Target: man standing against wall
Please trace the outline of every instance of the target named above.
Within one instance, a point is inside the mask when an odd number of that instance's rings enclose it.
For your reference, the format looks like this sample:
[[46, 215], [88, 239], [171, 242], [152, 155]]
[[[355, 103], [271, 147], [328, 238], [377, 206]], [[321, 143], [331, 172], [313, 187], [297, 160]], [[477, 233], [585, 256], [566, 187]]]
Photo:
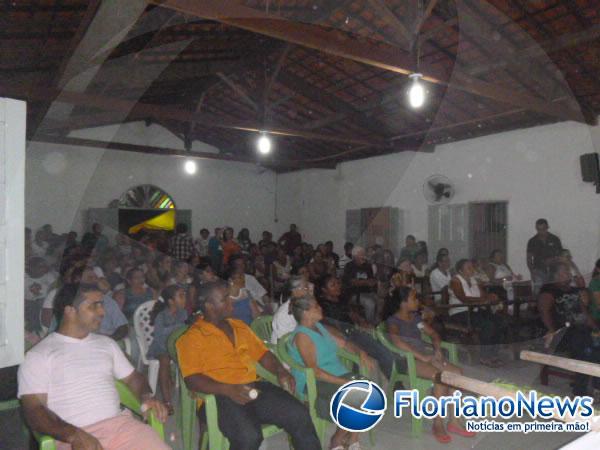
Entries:
[[291, 256], [295, 248], [302, 244], [302, 239], [301, 234], [297, 230], [297, 226], [291, 223], [289, 231], [283, 234], [278, 241], [279, 245], [283, 246], [287, 254]]
[[541, 218], [536, 221], [536, 225], [537, 234], [528, 240], [527, 249], [527, 264], [531, 274], [531, 278], [533, 285], [534, 294], [537, 295], [542, 285], [549, 281], [549, 275], [551, 266], [557, 262], [563, 247], [559, 238], [555, 235], [549, 232], [549, 226], [548, 222], [545, 218]]

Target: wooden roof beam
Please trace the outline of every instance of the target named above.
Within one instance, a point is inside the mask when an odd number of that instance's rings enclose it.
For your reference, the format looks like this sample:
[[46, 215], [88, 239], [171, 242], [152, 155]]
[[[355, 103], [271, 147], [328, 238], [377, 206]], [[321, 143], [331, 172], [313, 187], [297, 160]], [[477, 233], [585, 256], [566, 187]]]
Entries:
[[492, 120], [515, 115], [527, 111], [524, 109], [520, 108], [518, 109], [514, 109], [482, 117], [479, 117], [466, 120], [445, 125], [433, 127], [429, 127], [425, 129], [393, 136], [390, 140], [394, 142], [396, 141], [439, 133], [439, 132], [464, 126], [479, 124]]
[[[515, 73], [507, 72], [511, 76], [516, 77], [516, 73], [526, 70], [530, 77], [536, 79], [537, 83], [542, 83], [545, 79], [551, 83], [550, 89], [554, 90], [546, 95], [551, 96], [558, 95], [574, 105], [573, 110], [577, 110], [578, 114], [583, 118], [585, 123], [592, 125], [597, 125], [597, 116], [590, 106], [582, 99], [576, 98], [572, 92], [569, 84], [564, 82], [551, 71], [542, 66], [536, 61], [527, 61], [517, 65], [517, 60], [519, 52], [519, 48], [506, 33], [500, 33], [504, 40], [512, 45], [505, 54], [504, 58], [510, 60], [514, 63], [508, 66], [515, 68]], [[463, 0], [460, 9], [464, 19], [466, 14], [476, 18], [487, 31], [486, 35], [489, 37], [493, 32], [490, 27], [491, 23], [486, 14], [485, 7], [486, 5], [494, 11], [494, 7], [490, 5], [473, 2], [472, 0]], [[525, 17], [537, 28], [539, 32], [547, 36], [551, 35], [545, 29], [543, 24], [539, 24], [535, 17]], [[527, 6], [520, 5], [523, 11], [527, 12]], [[514, 5], [516, 0], [508, 0]], [[558, 94], [555, 93], [558, 87]], [[595, 76], [592, 80], [596, 81]]]
[[[60, 64], [52, 78], [51, 85], [58, 87], [73, 56], [84, 37], [87, 30], [97, 13], [101, 3], [101, 0], [91, 0], [88, 4], [82, 19], [80, 21], [76, 31], [70, 41], [65, 55], [62, 59]], [[49, 109], [52, 105], [49, 103], [38, 113], [36, 123], [32, 125], [32, 129], [37, 129], [39, 124], [43, 122]]]
[[457, 25], [459, 21], [457, 17], [453, 17], [445, 21], [441, 24], [434, 27], [420, 34], [418, 39], [419, 39], [421, 45], [428, 40], [449, 29]]
[[100, 109], [106, 111], [113, 111], [128, 115], [134, 113], [150, 118], [161, 119], [168, 119], [186, 123], [193, 121], [207, 127], [229, 129], [250, 132], [259, 132], [264, 131], [274, 135], [294, 137], [331, 142], [336, 142], [357, 145], [387, 146], [386, 140], [376, 138], [368, 139], [357, 137], [348, 137], [297, 130], [274, 126], [265, 127], [261, 124], [215, 118], [214, 116], [204, 113], [199, 113], [175, 107], [125, 100], [119, 98], [67, 91], [44, 87], [0, 84], [0, 95], [32, 101], [51, 101]]
[[257, 104], [250, 96], [243, 87], [242, 87], [229, 78], [229, 77], [221, 72], [218, 72], [217, 75], [220, 78], [236, 93], [253, 109], [258, 112], [259, 108]]
[[[595, 124], [597, 120], [595, 114], [590, 114], [590, 109], [584, 106], [573, 97], [570, 90], [565, 90], [565, 86], [552, 70], [551, 72], [535, 61], [529, 61], [525, 65], [522, 61], [519, 66], [518, 56], [521, 48], [515, 42], [511, 35], [507, 34], [501, 30], [497, 32], [497, 24], [491, 20], [490, 15], [482, 8], [483, 4], [466, 0], [461, 0], [459, 11], [461, 19], [461, 27], [457, 31], [462, 35], [485, 56], [494, 61], [502, 59], [512, 61], [507, 67], [513, 69], [505, 73], [527, 90], [533, 90], [539, 98], [559, 100], [570, 104], [569, 108], [587, 124]], [[467, 66], [461, 64], [457, 61], [454, 68], [475, 78], [481, 74], [469, 72]], [[499, 32], [504, 44], [499, 45], [494, 38]], [[531, 89], [531, 83], [527, 82], [533, 79], [537, 81], [535, 89]], [[438, 47], [434, 41], [430, 40], [429, 44]]]
[[106, 111], [100, 113], [72, 116], [65, 120], [45, 119], [44, 121], [36, 131], [46, 134], [53, 133], [65, 133], [71, 131], [89, 128], [119, 124], [147, 119], [146, 117], [133, 111], [127, 115], [116, 113], [112, 111]]
[[384, 0], [367, 0], [367, 3], [371, 6], [372, 10], [391, 26], [400, 36], [403, 39], [396, 39], [396, 43], [404, 44], [406, 49], [410, 49], [413, 35], [405, 25], [387, 5]]
[[310, 168], [334, 169], [336, 164], [330, 163], [320, 163], [304, 162], [301, 160], [286, 160], [263, 158], [259, 159], [255, 158], [236, 156], [229, 156], [225, 154], [217, 153], [201, 152], [140, 145], [78, 138], [52, 136], [41, 134], [33, 138], [30, 142], [38, 142], [64, 145], [68, 146], [87, 147], [111, 150], [116, 150], [148, 154], [174, 156], [192, 158], [228, 161], [256, 164], [266, 167], [273, 168], [295, 168], [299, 169]]
[[[94, 54], [100, 50], [106, 50], [115, 47], [144, 12], [147, 6], [146, 0], [131, 0], [124, 2], [117, 0], [91, 0], [74, 36], [72, 37], [68, 50], [52, 80], [51, 87], [66, 88], [72, 91], [85, 91], [92, 81], [98, 70], [102, 61], [92, 61]], [[71, 114], [70, 108], [60, 105], [49, 104], [39, 116], [39, 122], [31, 127], [34, 128], [46, 118], [64, 118]]]
[[272, 73], [265, 82], [265, 86], [263, 92], [263, 109], [266, 109], [267, 104], [269, 95], [276, 80], [290, 51], [291, 51], [294, 45], [286, 45], [281, 53], [277, 59], [275, 66]]
[[412, 43], [418, 41], [418, 37], [421, 29], [426, 20], [430, 17], [435, 7], [437, 6], [438, 0], [429, 0], [429, 1], [421, 17], [417, 20], [413, 34], [414, 36]]
[[31, 13], [32, 11], [35, 13], [44, 13], [48, 14], [55, 13], [78, 13], [86, 11], [86, 5], [82, 4], [64, 5], [56, 3], [52, 5], [38, 4], [33, 5], [33, 11], [31, 5], [17, 3], [17, 2], [12, 1], [10, 2], [3, 2], [0, 6], [0, 12], [8, 14], [11, 13]]
[[[279, 77], [279, 81], [289, 89], [293, 90], [315, 102], [319, 103], [330, 109], [333, 113], [341, 113], [355, 122], [355, 123], [368, 131], [377, 135], [381, 135], [385, 130], [385, 126], [376, 120], [367, 117], [351, 105], [347, 103], [333, 94], [331, 94], [324, 90], [315, 87], [302, 78], [286, 70], [281, 70]], [[330, 117], [333, 123], [338, 120], [335, 115]], [[323, 127], [329, 124], [325, 121], [321, 126]]]
[[[581, 31], [564, 34], [552, 39], [547, 40], [530, 46], [516, 53], [515, 56], [517, 60], [525, 58], [536, 58], [546, 56], [552, 53], [581, 44], [593, 41], [600, 38], [600, 23]], [[513, 61], [502, 60], [497, 62], [486, 64], [475, 65], [465, 68], [467, 72], [475, 76], [481, 75], [493, 70], [503, 69], [513, 64]]]
[[[265, 14], [258, 10], [236, 4], [228, 0], [204, 0], [200, 2], [192, 0], [151, 0], [151, 2], [189, 15], [207, 18], [278, 39], [318, 50], [330, 54], [401, 74], [407, 75], [415, 71], [411, 55], [392, 46], [384, 44], [367, 43], [363, 40], [353, 38], [346, 33], [313, 25], [293, 22]], [[426, 81], [441, 84], [449, 84], [453, 87], [479, 96], [493, 99], [499, 102], [535, 111], [564, 120], [572, 120], [580, 122], [587, 122], [581, 113], [557, 102], [548, 101], [527, 93], [482, 81], [455, 70], [450, 78], [448, 74], [422, 64], [421, 69]]]
[[70, 41], [66, 52], [57, 71], [54, 75], [52, 83], [54, 85], [65, 84], [66, 80], [62, 80], [63, 76], [65, 75], [70, 62], [82, 41], [87, 31], [98, 11], [102, 0], [91, 0], [88, 4], [83, 17], [78, 26], [77, 30]]

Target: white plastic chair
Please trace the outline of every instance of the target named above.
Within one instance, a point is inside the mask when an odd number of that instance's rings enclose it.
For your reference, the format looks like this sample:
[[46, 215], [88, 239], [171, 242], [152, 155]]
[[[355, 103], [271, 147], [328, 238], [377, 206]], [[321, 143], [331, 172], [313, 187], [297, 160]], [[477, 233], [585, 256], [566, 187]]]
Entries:
[[159, 361], [155, 359], [148, 360], [146, 356], [148, 350], [153, 340], [153, 335], [154, 327], [150, 323], [150, 315], [155, 303], [153, 299], [142, 304], [135, 310], [133, 318], [136, 338], [140, 351], [140, 357], [138, 361], [138, 369], [140, 369], [140, 362], [148, 366], [148, 380], [153, 393], [155, 395], [157, 386], [159, 367]]
[[132, 356], [132, 346], [130, 338], [126, 336], [119, 341], [118, 340], [119, 345], [122, 342], [123, 347], [122, 347], [126, 355], [130, 357]]

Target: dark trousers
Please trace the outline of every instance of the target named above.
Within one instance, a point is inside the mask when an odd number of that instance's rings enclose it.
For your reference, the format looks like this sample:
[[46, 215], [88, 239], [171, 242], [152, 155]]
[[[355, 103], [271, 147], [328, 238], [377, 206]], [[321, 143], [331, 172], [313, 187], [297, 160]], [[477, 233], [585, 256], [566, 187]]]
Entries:
[[[584, 325], [574, 325], [566, 329], [557, 347], [557, 351], [566, 351], [571, 358], [590, 362], [600, 364], [600, 348], [594, 345], [591, 333], [592, 329]], [[576, 373], [573, 385], [573, 395], [587, 395], [587, 389], [590, 377], [588, 375]], [[600, 380], [594, 377], [593, 382], [595, 389], [600, 386]]]
[[0, 402], [5, 401], [12, 400], [17, 398], [17, 393], [18, 389], [17, 378], [18, 366], [13, 366], [0, 369]]
[[394, 357], [390, 351], [378, 341], [368, 334], [356, 329], [352, 329], [348, 335], [348, 340], [360, 348], [377, 361], [382, 371], [388, 378], [390, 377], [394, 362]]
[[[504, 320], [502, 316], [498, 314], [491, 314], [490, 312], [481, 310], [471, 313], [471, 327], [478, 331], [479, 339], [481, 345], [486, 346], [485, 353], [488, 356], [496, 356], [498, 352], [498, 345], [504, 342], [505, 333]], [[466, 326], [468, 326], [468, 312], [464, 311], [450, 316], [450, 321]]]
[[307, 408], [288, 392], [268, 382], [255, 382], [254, 387], [260, 392], [257, 399], [243, 406], [224, 396], [216, 396], [218, 411], [218, 422], [220, 430], [229, 441], [231, 450], [258, 450], [263, 439], [261, 428], [262, 424], [273, 424], [285, 430], [291, 437], [294, 450], [314, 450], [320, 448], [320, 443], [309, 414]]

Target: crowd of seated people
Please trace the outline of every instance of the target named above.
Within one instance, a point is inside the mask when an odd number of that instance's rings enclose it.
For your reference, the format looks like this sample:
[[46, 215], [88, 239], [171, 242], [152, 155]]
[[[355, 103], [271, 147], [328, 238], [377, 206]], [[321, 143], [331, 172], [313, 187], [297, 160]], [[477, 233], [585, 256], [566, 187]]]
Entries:
[[[423, 330], [437, 342], [446, 322], [469, 326], [478, 334], [479, 344], [486, 346], [479, 362], [494, 368], [504, 364], [498, 349], [505, 342], [508, 317], [502, 302], [514, 299], [512, 284], [522, 279], [507, 262], [502, 251], [494, 250], [486, 260], [459, 259], [454, 266], [449, 249], [441, 248], [431, 262], [426, 243], [409, 235], [397, 258], [391, 250], [378, 245], [365, 248], [346, 242], [341, 256], [335, 253], [332, 241], [316, 245], [304, 241], [295, 224], [276, 241], [270, 231], [263, 231], [259, 243], [252, 242], [250, 230], [243, 228], [236, 236], [233, 227], [216, 228], [213, 235], [204, 227], [195, 239], [181, 223], [171, 235], [163, 231], [143, 232], [133, 238], [119, 233], [113, 241], [103, 234], [102, 226], [96, 223], [80, 242], [74, 232], [58, 236], [48, 224], [34, 234], [27, 229], [25, 246], [27, 258], [25, 292], [27, 337], [30, 348], [47, 334], [61, 329], [64, 290], [90, 285], [101, 294], [102, 312], [99, 325], [90, 330], [118, 343], [128, 336], [132, 345], [130, 359], [139, 359], [132, 319], [137, 308], [149, 300], [158, 300], [151, 315], [155, 339], [146, 357], [160, 360], [159, 388], [167, 410], [172, 413], [173, 384], [166, 341], [171, 331], [187, 322], [205, 338], [217, 327], [231, 338], [251, 333], [249, 326], [258, 316], [274, 314], [272, 344], [288, 333], [294, 333], [295, 357], [305, 365], [315, 368], [322, 390], [327, 391], [352, 377], [333, 360], [321, 367], [318, 355], [343, 342], [368, 365], [376, 364], [385, 376], [389, 374], [396, 358], [370, 332], [383, 319], [396, 345], [415, 354], [421, 376], [428, 377], [438, 370], [456, 370], [437, 353], [426, 355], [418, 342], [411, 341]], [[600, 320], [600, 270], [598, 262], [588, 292], [582, 274], [556, 236], [549, 233], [546, 219], [536, 222], [537, 234], [527, 244], [527, 259], [534, 283], [539, 283], [538, 309], [549, 343], [568, 322], [570, 331], [561, 334], [561, 349], [579, 359], [598, 361], [600, 346], [595, 346]], [[177, 345], [186, 368], [182, 372], [190, 386], [222, 397], [223, 409], [247, 421], [247, 433], [257, 433], [252, 424], [269, 423], [270, 415], [255, 408], [236, 408], [250, 403], [247, 392], [218, 384], [236, 384], [231, 372], [216, 373], [181, 346], [194, 340], [188, 336]], [[289, 375], [265, 354], [263, 346], [251, 341], [252, 358], [286, 379]], [[433, 433], [441, 443], [449, 440], [446, 431], [464, 433], [457, 422], [451, 420], [446, 429], [437, 421]], [[332, 440], [332, 447], [356, 445], [356, 437], [339, 430]], [[309, 448], [312, 436], [310, 431], [302, 437], [292, 435], [296, 448]], [[271, 401], [291, 401], [278, 391], [264, 404], [271, 408]], [[251, 372], [243, 381], [250, 390], [257, 380]], [[442, 396], [448, 387], [436, 384], [435, 391]], [[580, 393], [586, 380], [581, 378], [576, 390]], [[222, 430], [233, 440], [233, 430]], [[302, 382], [296, 378], [295, 386], [302, 390]], [[248, 362], [228, 361], [234, 366]], [[290, 425], [283, 421], [280, 425], [287, 430]], [[233, 358], [227, 351], [223, 358]], [[228, 294], [221, 300], [221, 291]], [[244, 419], [244, 414], [256, 417]]]

